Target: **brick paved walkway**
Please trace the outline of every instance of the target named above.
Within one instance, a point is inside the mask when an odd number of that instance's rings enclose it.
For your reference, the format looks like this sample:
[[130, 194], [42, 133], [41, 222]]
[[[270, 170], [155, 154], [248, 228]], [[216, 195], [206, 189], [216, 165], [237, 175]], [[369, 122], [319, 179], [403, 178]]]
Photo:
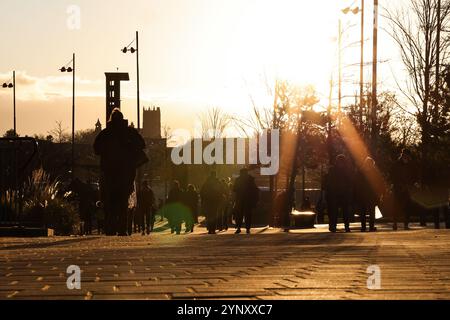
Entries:
[[[413, 230], [394, 233], [387, 228], [376, 233], [362, 233], [358, 232], [331, 234], [324, 228], [291, 232], [287, 234], [275, 229], [256, 229], [252, 235], [234, 235], [232, 230], [215, 236], [205, 234], [205, 229], [199, 228], [193, 235], [171, 235], [166, 231], [148, 236], [135, 235], [127, 238], [89, 237], [61, 237], [32, 239], [22, 238], [0, 238], [0, 299], [159, 299], [196, 298], [215, 299], [219, 298], [250, 299], [450, 299], [450, 230], [423, 229], [413, 226]], [[82, 290], [68, 290], [66, 286], [66, 268], [70, 265], [78, 265], [82, 270]], [[378, 265], [381, 270], [381, 290], [367, 290], [367, 267], [371, 265]]]

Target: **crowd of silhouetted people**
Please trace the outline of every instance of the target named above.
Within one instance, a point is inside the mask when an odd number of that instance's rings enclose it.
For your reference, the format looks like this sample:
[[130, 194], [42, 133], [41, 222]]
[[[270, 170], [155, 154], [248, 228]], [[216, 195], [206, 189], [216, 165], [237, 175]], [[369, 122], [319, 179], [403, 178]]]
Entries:
[[252, 214], [258, 202], [259, 196], [259, 190], [256, 185], [254, 178], [249, 174], [247, 169], [242, 169], [238, 178], [232, 183], [231, 178], [219, 180], [216, 175], [216, 172], [212, 172], [198, 191], [191, 183], [184, 191], [180, 186], [179, 181], [174, 181], [169, 192], [166, 204], [162, 209], [162, 214], [168, 219], [170, 228], [172, 233], [180, 234], [183, 221], [185, 224], [185, 232], [193, 232], [195, 224], [199, 223], [198, 217], [201, 210], [205, 218], [205, 224], [209, 234], [214, 234], [218, 231], [228, 230], [228, 229], [234, 217], [236, 229], [236, 234], [241, 233], [241, 228], [244, 221], [246, 232], [250, 233], [252, 222]]
[[[157, 199], [148, 181], [135, 185], [137, 168], [149, 160], [144, 153], [145, 141], [135, 128], [129, 127], [120, 110], [114, 109], [106, 128], [98, 134], [94, 144], [95, 153], [100, 156], [100, 201], [95, 201], [88, 186], [76, 180], [73, 186], [80, 196], [80, 215], [84, 222], [83, 233], [88, 234], [92, 232], [92, 220], [87, 215], [94, 202], [98, 231], [109, 235], [125, 236], [133, 233], [150, 234], [155, 228], [156, 216], [167, 219], [171, 233], [180, 234], [184, 225], [184, 233], [191, 233], [199, 222], [204, 223], [210, 235], [228, 229], [234, 220], [236, 235], [245, 227], [247, 233], [251, 232], [252, 218], [260, 197], [260, 191], [247, 168], [241, 169], [239, 175], [234, 181], [230, 178], [220, 180], [213, 170], [200, 188], [190, 184], [184, 187], [177, 181], [173, 181], [166, 199]], [[350, 231], [350, 223], [354, 221], [355, 212], [359, 215], [361, 223], [361, 231], [367, 231], [367, 216], [369, 231], [376, 232], [375, 213], [377, 208], [382, 208], [383, 213], [391, 216], [395, 231], [399, 222], [403, 222], [405, 230], [409, 228], [411, 213], [419, 211], [421, 225], [426, 223], [424, 210], [418, 210], [411, 197], [411, 189], [418, 188], [417, 168], [413, 161], [411, 152], [404, 148], [388, 174], [381, 174], [375, 161], [370, 156], [356, 166], [347, 155], [339, 154], [332, 162], [323, 178], [321, 196], [314, 209], [318, 215], [318, 222], [324, 222], [324, 211], [328, 214], [329, 231], [337, 232], [338, 217], [342, 216], [346, 233]], [[287, 229], [291, 226], [291, 211], [295, 208], [291, 189], [277, 195], [272, 209], [281, 219], [281, 225]], [[435, 226], [439, 227], [439, 210], [443, 209], [448, 223], [448, 204], [434, 210]], [[302, 202], [301, 210], [308, 211], [313, 209], [309, 198], [305, 197]], [[130, 204], [130, 197], [134, 193], [134, 202]], [[200, 214], [205, 217], [204, 221], [199, 221]]]
[[[376, 210], [380, 210], [379, 213], [391, 217], [393, 230], [398, 230], [398, 223], [402, 222], [405, 230], [409, 229], [412, 215], [419, 216], [420, 226], [426, 226], [428, 216], [432, 216], [435, 228], [439, 228], [441, 212], [443, 214], [447, 228], [450, 228], [448, 198], [448, 182], [443, 177], [434, 179], [432, 185], [422, 185], [419, 165], [414, 161], [412, 153], [409, 149], [403, 149], [388, 172], [381, 172], [374, 159], [367, 157], [360, 165], [356, 165], [344, 154], [339, 154], [324, 176], [322, 184], [322, 189], [324, 196], [319, 199], [316, 209], [319, 215], [319, 220], [323, 221], [324, 212], [326, 209], [329, 220], [329, 228], [330, 232], [336, 232], [338, 217], [342, 215], [344, 223], [345, 232], [351, 232], [350, 225], [357, 213], [360, 218], [362, 232], [367, 231], [367, 217], [369, 217], [369, 231], [373, 232], [377, 230], [375, 224]], [[423, 193], [423, 189], [430, 194], [430, 190], [443, 191], [441, 202], [428, 208], [414, 199], [413, 195]]]
[[[130, 235], [134, 233], [148, 235], [153, 232], [157, 216], [162, 220], [166, 219], [172, 234], [190, 233], [194, 232], [194, 227], [200, 223], [204, 223], [209, 234], [228, 230], [234, 220], [236, 234], [240, 234], [243, 222], [247, 233], [251, 233], [252, 221], [252, 216], [259, 199], [259, 191], [253, 178], [245, 168], [240, 171], [239, 177], [233, 182], [231, 178], [223, 179], [218, 179], [215, 172], [211, 173], [201, 188], [196, 188], [193, 184], [189, 184], [186, 188], [182, 188], [178, 180], [173, 181], [166, 200], [156, 200], [155, 194], [148, 181], [144, 180], [136, 192], [135, 202], [128, 200], [128, 209], [121, 213], [126, 218], [116, 218], [105, 212], [104, 202], [107, 198], [100, 201], [95, 201], [95, 190], [89, 185], [77, 180], [74, 189], [78, 195], [83, 234], [92, 234], [92, 222], [95, 218], [98, 233], [105, 233], [109, 235], [119, 234], [118, 230], [127, 230], [119, 235]], [[116, 225], [122, 221], [127, 221], [125, 226]], [[204, 216], [204, 220], [200, 221], [199, 216]], [[96, 213], [94, 218], [92, 212]]]
[[[107, 235], [117, 235], [122, 236], [129, 235], [135, 232], [149, 235], [154, 229], [156, 217], [166, 218], [172, 233], [180, 234], [184, 223], [185, 232], [193, 232], [195, 225], [199, 223], [199, 217], [200, 211], [205, 218], [205, 223], [209, 234], [214, 234], [218, 231], [227, 230], [234, 216], [237, 234], [241, 232], [241, 228], [244, 222], [248, 234], [252, 225], [252, 214], [257, 204], [259, 197], [259, 192], [254, 179], [245, 168], [240, 171], [240, 175], [233, 182], [230, 178], [219, 180], [213, 171], [199, 190], [192, 184], [183, 189], [177, 180], [172, 183], [167, 199], [156, 201], [155, 193], [148, 182], [144, 180], [140, 185], [135, 186], [137, 168], [149, 160], [143, 152], [145, 146], [145, 142], [136, 129], [129, 126], [119, 109], [115, 109], [111, 114], [107, 127], [99, 133], [94, 144], [95, 153], [100, 157], [100, 200], [96, 204], [99, 230]], [[135, 201], [130, 206], [130, 196], [135, 192]], [[89, 227], [85, 233], [91, 233], [93, 228]]]

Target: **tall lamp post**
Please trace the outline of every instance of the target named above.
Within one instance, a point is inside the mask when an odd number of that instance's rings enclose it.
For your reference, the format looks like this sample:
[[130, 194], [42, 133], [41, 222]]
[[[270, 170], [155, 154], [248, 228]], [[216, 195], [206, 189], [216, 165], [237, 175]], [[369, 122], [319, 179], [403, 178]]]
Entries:
[[438, 0], [437, 5], [437, 23], [436, 44], [436, 48], [437, 46], [436, 53], [436, 82], [435, 80], [436, 86], [436, 92], [435, 105], [436, 109], [437, 109], [439, 102], [438, 96], [440, 87], [440, 52], [441, 34], [440, 36], [442, 24], [441, 17], [441, 0]]
[[341, 11], [345, 14], [351, 12], [355, 15], [361, 12], [361, 26], [360, 47], [360, 104], [359, 117], [360, 125], [362, 126], [363, 119], [364, 99], [364, 38], [365, 4], [365, 0], [361, 0], [361, 8], [355, 7], [357, 8], [351, 9], [349, 6]]
[[[73, 57], [71, 61], [69, 61], [66, 65], [61, 68], [60, 67], [60, 71], [64, 73], [65, 72], [72, 73], [72, 77], [73, 81], [72, 86], [72, 139], [71, 146], [72, 144], [71, 157], [71, 176], [72, 182], [74, 178], [75, 156], [75, 53], [73, 53]], [[68, 66], [72, 63], [72, 67]]]
[[[140, 122], [140, 87], [139, 64], [139, 35], [138, 31], [136, 31], [136, 35], [134, 40], [127, 46], [122, 49], [122, 51], [125, 55], [128, 51], [132, 54], [136, 53], [136, 59], [137, 79], [137, 129], [140, 133], [140, 127], [141, 129]], [[140, 189], [140, 185], [142, 174], [141, 167], [137, 170], [136, 185], [136, 190], [138, 193]], [[135, 41], [136, 47], [136, 48], [132, 47], [132, 45]]]
[[10, 81], [3, 83], [2, 87], [5, 88], [13, 89], [13, 128], [15, 138], [17, 136], [16, 123], [16, 90], [15, 75], [15, 71], [13, 71], [12, 84]]
[[339, 49], [338, 56], [338, 65], [339, 63], [338, 70], [339, 76], [338, 83], [338, 127], [340, 127], [341, 123], [342, 102], [342, 22], [340, 18], [339, 20], [339, 26], [338, 45]]
[[378, 44], [378, 0], [374, 0], [374, 10], [373, 33], [373, 59], [372, 82], [372, 104], [371, 115], [372, 127], [371, 125], [372, 133], [372, 146], [374, 149], [377, 137], [377, 128], [376, 117], [378, 105], [377, 100], [377, 74], [378, 52], [377, 48]]
[[[136, 53], [136, 58], [137, 78], [137, 128], [139, 132], [140, 130], [140, 86], [139, 65], [139, 35], [137, 30], [135, 39], [127, 46], [122, 49], [122, 52], [126, 54], [128, 52], [132, 53], [132, 54]], [[132, 47], [132, 45], [135, 41], [136, 45], [136, 48]]]

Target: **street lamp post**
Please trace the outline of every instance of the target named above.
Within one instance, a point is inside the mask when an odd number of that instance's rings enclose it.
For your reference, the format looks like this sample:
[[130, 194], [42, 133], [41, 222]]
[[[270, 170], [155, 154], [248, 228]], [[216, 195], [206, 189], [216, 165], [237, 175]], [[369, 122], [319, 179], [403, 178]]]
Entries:
[[333, 78], [331, 75], [329, 86], [330, 84], [329, 99], [329, 103], [327, 109], [327, 148], [329, 159], [329, 161], [330, 165], [334, 163], [334, 160], [332, 148], [333, 144], [332, 143], [332, 113], [331, 115], [332, 109], [332, 103], [333, 83]]
[[360, 58], [360, 103], [359, 118], [361, 129], [363, 128], [363, 123], [362, 125], [363, 120], [364, 98], [364, 33], [365, 11], [365, 1], [361, 0], [361, 29]]
[[372, 82], [372, 102], [371, 119], [372, 123], [371, 127], [372, 131], [372, 140], [373, 148], [375, 148], [375, 144], [377, 137], [377, 125], [376, 121], [377, 107], [377, 64], [378, 56], [377, 58], [378, 53], [377, 49], [378, 41], [378, 0], [374, 0], [374, 11], [373, 34], [373, 59]]
[[[139, 35], [137, 30], [136, 32], [136, 37], [134, 41], [130, 43], [130, 44], [122, 49], [122, 52], [125, 53], [129, 52], [133, 54], [136, 53], [136, 58], [137, 78], [137, 128], [139, 132], [140, 130], [140, 85], [139, 64]], [[136, 44], [136, 48], [132, 47], [131, 46], [135, 40]]]
[[436, 92], [435, 105], [436, 109], [438, 108], [439, 100], [438, 96], [440, 87], [440, 57], [441, 29], [442, 25], [441, 12], [441, 0], [438, 0], [437, 5], [437, 23], [436, 44], [436, 79], [435, 84], [436, 82], [436, 89], [435, 87]]
[[5, 88], [13, 89], [13, 130], [15, 138], [17, 136], [16, 119], [16, 90], [15, 75], [15, 71], [13, 71], [12, 83], [6, 83], [8, 82], [3, 83], [2, 87]]
[[14, 131], [14, 135], [17, 136], [16, 118], [16, 90], [15, 75], [15, 71], [13, 71], [13, 112], [14, 122], [13, 127]]
[[340, 18], [339, 20], [339, 26], [338, 45], [339, 49], [338, 56], [338, 62], [339, 66], [338, 67], [339, 71], [338, 88], [338, 127], [340, 127], [341, 122], [342, 102], [342, 22]]
[[345, 14], [351, 12], [356, 15], [356, 14], [361, 13], [361, 28], [360, 51], [360, 101], [359, 120], [361, 127], [363, 120], [364, 98], [364, 34], [365, 12], [365, 0], [361, 0], [361, 9], [357, 7], [352, 10], [349, 6], [341, 11]]
[[[122, 49], [122, 52], [126, 54], [128, 51], [132, 54], [136, 53], [136, 59], [137, 79], [137, 129], [140, 133], [140, 127], [141, 129], [140, 122], [140, 90], [139, 57], [139, 34], [137, 30], [135, 39], [127, 46]], [[136, 191], [139, 192], [142, 173], [140, 167], [137, 171], [136, 184]], [[136, 48], [130, 46], [135, 42], [136, 44]]]
[[[73, 53], [73, 57], [71, 61], [60, 69], [61, 72], [65, 72], [72, 73], [72, 81], [73, 79], [72, 88], [72, 135], [71, 148], [72, 146], [71, 155], [71, 177], [72, 181], [74, 178], [75, 156], [75, 53]], [[71, 63], [72, 63], [72, 67], [66, 67]]]

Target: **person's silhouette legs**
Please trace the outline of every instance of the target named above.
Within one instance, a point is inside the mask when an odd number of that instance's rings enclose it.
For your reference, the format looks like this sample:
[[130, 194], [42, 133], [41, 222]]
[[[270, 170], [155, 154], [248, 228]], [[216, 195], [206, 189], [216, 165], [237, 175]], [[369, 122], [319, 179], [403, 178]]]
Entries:
[[360, 219], [361, 223], [361, 232], [366, 232], [366, 216], [367, 210], [365, 206], [361, 206], [359, 210]]
[[235, 215], [236, 229], [235, 234], [237, 234], [241, 233], [241, 228], [243, 221], [243, 212], [242, 208], [238, 207], [236, 210]]
[[334, 233], [337, 229], [337, 218], [338, 210], [337, 205], [335, 199], [330, 197], [328, 200], [328, 209], [329, 227], [329, 231]]
[[250, 207], [246, 207], [245, 210], [245, 222], [247, 233], [248, 234], [250, 234], [250, 232], [252, 224], [252, 211]]
[[345, 228], [345, 232], [351, 232], [350, 227], [350, 208], [348, 204], [345, 200], [343, 200], [340, 205], [342, 210], [344, 222]]

